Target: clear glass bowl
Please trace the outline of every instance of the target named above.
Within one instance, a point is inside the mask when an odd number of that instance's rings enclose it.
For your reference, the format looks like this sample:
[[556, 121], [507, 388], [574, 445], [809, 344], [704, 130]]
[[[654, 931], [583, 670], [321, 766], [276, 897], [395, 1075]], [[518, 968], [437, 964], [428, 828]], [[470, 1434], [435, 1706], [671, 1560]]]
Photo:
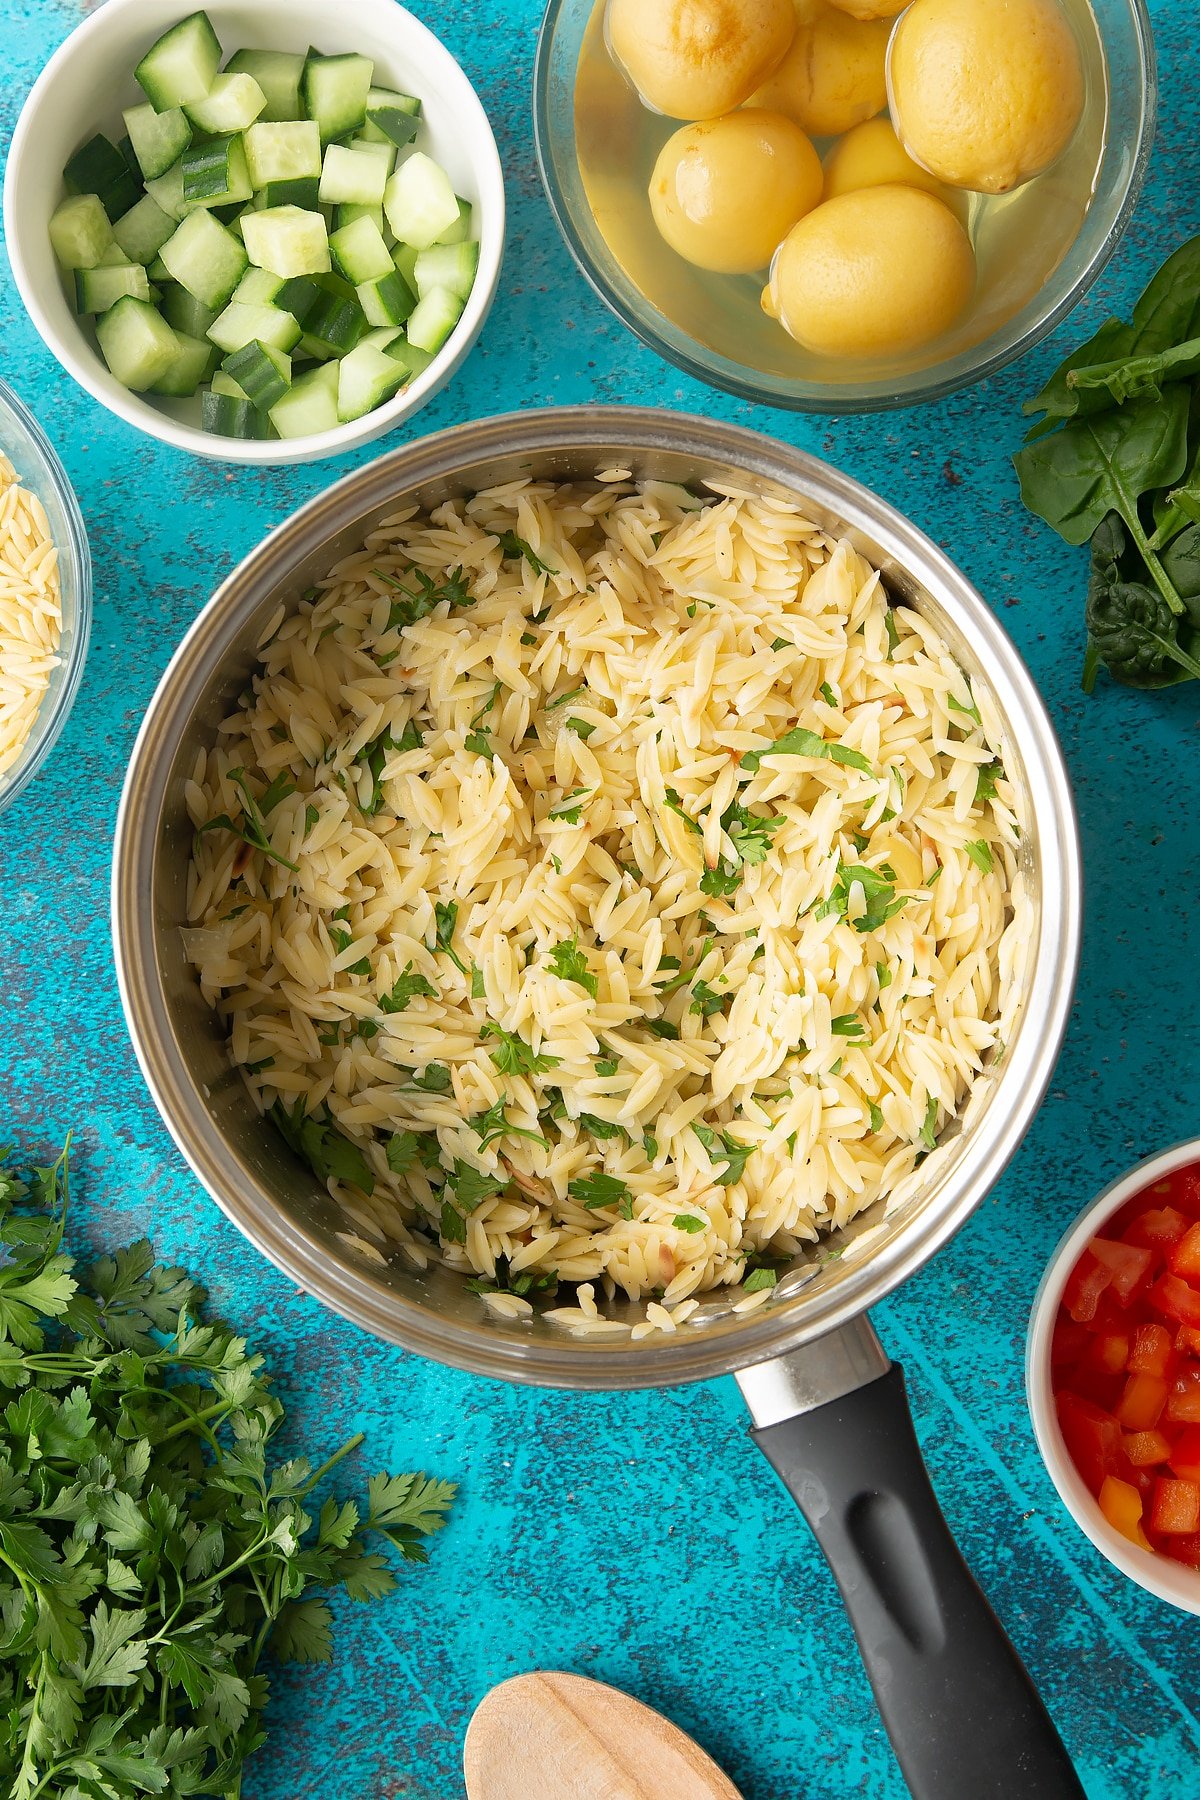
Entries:
[[0, 451], [11, 460], [21, 485], [36, 495], [44, 507], [57, 550], [62, 604], [62, 627], [59, 656], [28, 739], [16, 762], [0, 778], [0, 814], [11, 804], [43, 766], [60, 733], [76, 697], [86, 657], [92, 615], [92, 582], [91, 561], [83, 518], [71, 484], [55, 452], [26, 406], [0, 381]]
[[1107, 135], [1091, 201], [1078, 234], [1045, 286], [991, 334], [937, 363], [841, 381], [807, 379], [738, 362], [689, 332], [648, 299], [616, 258], [595, 219], [581, 176], [576, 147], [575, 81], [581, 48], [596, 0], [549, 0], [539, 38], [535, 74], [534, 119], [537, 150], [546, 193], [569, 249], [596, 292], [645, 343], [698, 379], [749, 400], [799, 411], [839, 414], [868, 412], [933, 400], [988, 376], [1039, 342], [1077, 303], [1105, 266], [1127, 225], [1142, 185], [1153, 139], [1157, 105], [1156, 68], [1151, 26], [1144, 0], [1090, 0], [1106, 58], [1109, 108]]

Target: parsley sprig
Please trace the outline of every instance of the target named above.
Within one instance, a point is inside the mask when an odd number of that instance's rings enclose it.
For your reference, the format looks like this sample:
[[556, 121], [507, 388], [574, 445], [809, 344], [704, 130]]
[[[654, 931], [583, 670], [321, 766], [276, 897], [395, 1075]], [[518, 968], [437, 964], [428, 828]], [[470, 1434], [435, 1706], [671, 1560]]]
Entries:
[[229, 770], [228, 778], [242, 797], [242, 817], [236, 821], [230, 814], [220, 814], [202, 824], [197, 830], [196, 837], [217, 829], [229, 831], [249, 846], [293, 872], [298, 872], [298, 865], [274, 849], [271, 843], [265, 815], [295, 790], [286, 777], [277, 776], [263, 793], [260, 800], [256, 800], [248, 785], [244, 770], [238, 768]]
[[265, 1741], [266, 1654], [297, 1662], [330, 1660], [332, 1616], [321, 1591], [341, 1587], [355, 1600], [373, 1600], [397, 1586], [385, 1550], [411, 1563], [427, 1560], [422, 1541], [442, 1526], [455, 1489], [421, 1474], [373, 1475], [364, 1501], [311, 1498], [328, 1473], [363, 1441], [360, 1433], [315, 1466], [306, 1456], [278, 1460], [271, 1445], [285, 1417], [263, 1361], [236, 1332], [203, 1318], [204, 1294], [183, 1269], [159, 1266], [146, 1240], [79, 1268], [62, 1245], [70, 1189], [67, 1150], [23, 1181], [0, 1154], [0, 1385], [11, 1398], [0, 1416], [0, 1693], [0, 1765], [11, 1800], [156, 1794], [227, 1797], [241, 1792], [245, 1759]]

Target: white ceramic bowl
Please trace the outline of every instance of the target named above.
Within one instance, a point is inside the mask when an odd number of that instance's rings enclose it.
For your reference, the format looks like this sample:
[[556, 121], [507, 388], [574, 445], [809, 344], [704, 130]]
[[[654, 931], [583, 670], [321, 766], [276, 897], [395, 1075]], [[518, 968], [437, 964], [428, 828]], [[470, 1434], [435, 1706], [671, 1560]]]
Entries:
[[26, 100], [13, 135], [4, 186], [4, 216], [8, 253], [21, 297], [41, 337], [66, 370], [96, 399], [138, 430], [200, 456], [257, 464], [299, 463], [342, 453], [379, 437], [419, 410], [456, 372], [478, 337], [498, 286], [505, 230], [503, 177], [495, 140], [479, 99], [453, 56], [429, 30], [393, 0], [358, 0], [337, 7], [326, 0], [206, 0], [206, 9], [227, 55], [240, 46], [301, 51], [313, 43], [329, 53], [356, 51], [376, 58], [377, 82], [418, 94], [424, 105], [420, 145], [447, 169], [457, 191], [473, 204], [480, 243], [479, 271], [465, 311], [446, 346], [406, 389], [367, 416], [325, 433], [290, 440], [244, 441], [216, 436], [199, 428], [199, 401], [165, 401], [131, 393], [113, 378], [75, 313], [49, 243], [47, 222], [63, 194], [61, 168], [80, 143], [95, 130], [120, 138], [122, 109], [145, 99], [132, 75], [140, 56], [161, 33], [192, 9], [192, 0], [107, 0], [56, 50]]
[[1027, 1397], [1038, 1446], [1060, 1498], [1080, 1529], [1110, 1562], [1141, 1587], [1167, 1603], [1194, 1614], [1200, 1614], [1200, 1573], [1130, 1542], [1107, 1521], [1071, 1459], [1058, 1424], [1051, 1381], [1050, 1347], [1054, 1324], [1065, 1282], [1088, 1242], [1129, 1199], [1181, 1167], [1200, 1162], [1199, 1138], [1182, 1142], [1144, 1161], [1109, 1186], [1085, 1209], [1055, 1249], [1033, 1304], [1026, 1354]]

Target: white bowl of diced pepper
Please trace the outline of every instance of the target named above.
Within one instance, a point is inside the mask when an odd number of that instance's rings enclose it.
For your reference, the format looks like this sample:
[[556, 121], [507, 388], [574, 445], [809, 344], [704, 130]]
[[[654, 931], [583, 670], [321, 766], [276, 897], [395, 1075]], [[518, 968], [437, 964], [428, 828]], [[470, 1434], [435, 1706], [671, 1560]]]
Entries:
[[195, 454], [252, 463], [301, 462], [338, 454], [391, 431], [447, 383], [477, 340], [498, 285], [504, 238], [504, 191], [497, 146], [479, 99], [449, 50], [395, 0], [363, 0], [335, 9], [322, 0], [217, 0], [194, 13], [178, 0], [106, 0], [56, 51], [24, 103], [8, 158], [3, 207], [9, 255], [25, 306], [50, 351], [90, 394], [137, 429]]

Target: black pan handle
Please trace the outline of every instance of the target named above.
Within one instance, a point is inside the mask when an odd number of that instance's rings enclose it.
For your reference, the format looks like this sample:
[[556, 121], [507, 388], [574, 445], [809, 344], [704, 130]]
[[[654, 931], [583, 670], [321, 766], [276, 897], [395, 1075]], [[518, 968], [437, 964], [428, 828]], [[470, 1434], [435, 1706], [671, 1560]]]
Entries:
[[[921, 1458], [900, 1366], [891, 1365], [886, 1372], [820, 1405], [754, 1429], [752, 1435], [806, 1516], [841, 1590], [890, 1740], [914, 1800], [1083, 1800], [1085, 1792], [1033, 1683], [961, 1556], [944, 1519]], [[754, 1370], [741, 1377], [749, 1399]], [[801, 1365], [805, 1351], [786, 1361]]]

